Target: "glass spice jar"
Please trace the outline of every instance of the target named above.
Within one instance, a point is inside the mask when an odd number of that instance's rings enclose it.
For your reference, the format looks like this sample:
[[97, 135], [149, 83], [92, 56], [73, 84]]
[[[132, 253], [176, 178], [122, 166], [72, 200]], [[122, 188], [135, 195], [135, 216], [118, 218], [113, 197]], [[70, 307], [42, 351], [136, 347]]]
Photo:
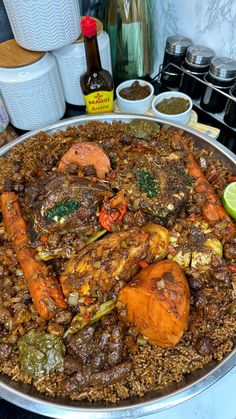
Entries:
[[179, 87], [181, 79], [181, 70], [171, 65], [174, 64], [180, 67], [184, 59], [187, 48], [192, 45], [192, 41], [188, 38], [180, 35], [173, 35], [167, 38], [163, 62], [163, 69], [161, 73], [161, 77], [160, 80], [162, 85], [166, 87]]
[[232, 98], [233, 99], [228, 99], [225, 110], [224, 118], [223, 118], [225, 123], [229, 126], [233, 128], [236, 128], [236, 85], [235, 85], [229, 90], [229, 94]]
[[204, 79], [209, 85], [205, 87], [200, 103], [202, 109], [212, 113], [218, 113], [223, 112], [227, 102], [227, 97], [223, 95], [210, 87], [213, 86], [223, 92], [228, 93], [231, 87], [233, 86], [236, 75], [236, 61], [229, 58], [224, 57], [220, 57], [212, 60], [209, 71], [204, 77]]
[[[214, 55], [214, 51], [211, 49], [204, 46], [194, 46], [194, 45], [187, 48], [185, 60], [182, 64], [182, 69], [202, 80], [209, 69], [210, 63]], [[183, 74], [179, 90], [189, 95], [193, 99], [198, 99], [201, 97], [204, 90], [204, 84], [185, 73]]]

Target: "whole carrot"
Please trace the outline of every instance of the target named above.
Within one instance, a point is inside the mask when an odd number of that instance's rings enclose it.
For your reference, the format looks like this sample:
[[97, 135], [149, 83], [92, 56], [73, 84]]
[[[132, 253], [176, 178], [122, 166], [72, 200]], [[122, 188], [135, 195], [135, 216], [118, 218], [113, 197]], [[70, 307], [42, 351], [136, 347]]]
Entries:
[[33, 303], [39, 315], [45, 319], [49, 319], [53, 317], [58, 308], [63, 309], [67, 308], [59, 283], [52, 277], [48, 273], [47, 267], [42, 262], [35, 259], [35, 252], [30, 246], [29, 242], [26, 222], [22, 217], [17, 197], [14, 192], [3, 192], [1, 196], [1, 201], [3, 220], [8, 236], [12, 243], [18, 260], [23, 272], [25, 279], [27, 282]]
[[231, 220], [228, 214], [225, 210], [220, 201], [213, 188], [210, 184], [197, 163], [191, 150], [180, 135], [176, 133], [173, 137], [173, 139], [182, 144], [183, 147], [187, 154], [187, 162], [186, 167], [188, 170], [188, 174], [194, 178], [194, 191], [198, 192], [202, 192], [206, 195], [206, 200], [202, 208], [202, 214], [204, 219], [213, 225], [222, 220], [227, 220], [227, 232], [225, 232], [225, 236], [227, 236], [227, 241], [231, 240], [235, 234], [235, 225]]

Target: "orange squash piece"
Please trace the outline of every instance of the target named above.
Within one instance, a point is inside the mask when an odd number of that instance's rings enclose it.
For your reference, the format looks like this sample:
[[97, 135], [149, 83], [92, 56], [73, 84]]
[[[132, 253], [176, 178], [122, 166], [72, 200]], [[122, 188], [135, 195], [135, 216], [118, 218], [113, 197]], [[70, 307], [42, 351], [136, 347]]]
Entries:
[[121, 290], [118, 297], [118, 307], [126, 313], [125, 319], [130, 325], [134, 325], [138, 332], [146, 337], [151, 344], [158, 345], [164, 348], [173, 347], [178, 343], [187, 327], [190, 303], [190, 293], [188, 283], [184, 273], [177, 263], [169, 260], [165, 260], [160, 262], [154, 263], [149, 266], [138, 273], [131, 282], [124, 286]]

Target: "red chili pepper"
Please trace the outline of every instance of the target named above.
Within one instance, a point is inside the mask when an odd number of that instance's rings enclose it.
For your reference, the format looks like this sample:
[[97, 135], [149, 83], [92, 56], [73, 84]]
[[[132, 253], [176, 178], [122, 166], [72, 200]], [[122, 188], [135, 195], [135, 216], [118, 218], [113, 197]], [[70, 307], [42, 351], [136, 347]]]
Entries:
[[97, 298], [90, 297], [86, 297], [83, 303], [85, 306], [88, 306], [92, 304], [96, 299]]
[[109, 175], [108, 177], [105, 178], [109, 181], [113, 181], [112, 180], [116, 179], [117, 175], [115, 171], [112, 171]]
[[228, 178], [228, 182], [231, 183], [236, 181], [236, 177], [234, 176], [229, 176]]
[[140, 262], [139, 260], [139, 264], [142, 269], [144, 269], [148, 267], [149, 265], [145, 260], [141, 260]]
[[217, 170], [213, 169], [210, 173], [208, 177], [208, 181], [211, 182], [215, 180], [219, 177], [219, 172]]
[[139, 143], [137, 143], [136, 146], [137, 152], [142, 152], [143, 150], [143, 145]]
[[232, 272], [236, 273], [236, 265], [231, 265], [227, 266], [227, 269]]
[[85, 314], [83, 315], [83, 319], [87, 324], [91, 319], [91, 317], [89, 315]]
[[47, 242], [48, 240], [47, 236], [44, 235], [40, 237], [40, 240], [43, 244]]
[[112, 225], [121, 221], [127, 211], [127, 202], [124, 196], [124, 195], [123, 191], [119, 192], [112, 198], [106, 203], [103, 204], [99, 217], [99, 221], [103, 227], [105, 229], [109, 231], [113, 230], [112, 229]]

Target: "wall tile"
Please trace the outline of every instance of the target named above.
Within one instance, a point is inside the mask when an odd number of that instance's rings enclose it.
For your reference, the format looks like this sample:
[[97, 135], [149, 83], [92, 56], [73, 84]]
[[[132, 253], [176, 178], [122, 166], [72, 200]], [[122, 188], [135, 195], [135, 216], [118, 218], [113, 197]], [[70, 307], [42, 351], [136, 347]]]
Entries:
[[155, 69], [154, 73], [156, 73], [163, 59], [166, 38], [170, 35], [175, 34], [179, 34], [187, 36], [191, 38], [195, 44], [211, 47], [215, 52], [216, 56], [226, 56], [236, 59], [236, 0], [207, 0], [203, 1], [195, 0], [153, 0], [154, 18], [155, 59]]

